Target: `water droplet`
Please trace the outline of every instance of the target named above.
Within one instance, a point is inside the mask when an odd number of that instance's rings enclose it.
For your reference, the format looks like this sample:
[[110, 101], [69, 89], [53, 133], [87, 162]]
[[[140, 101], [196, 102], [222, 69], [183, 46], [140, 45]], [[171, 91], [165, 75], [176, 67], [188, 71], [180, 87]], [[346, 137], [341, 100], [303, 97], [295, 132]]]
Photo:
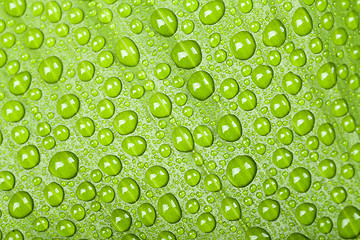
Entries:
[[240, 60], [246, 60], [252, 57], [255, 52], [256, 46], [256, 45], [255, 41], [253, 37], [249, 32], [245, 31], [240, 31], [231, 38], [230, 41], [229, 45], [231, 50], [235, 57], [236, 58]]
[[60, 151], [56, 153], [55, 153], [50, 160], [48, 168], [49, 172], [54, 176], [63, 179], [69, 179], [73, 178], [77, 175], [78, 171], [79, 161], [78, 157], [73, 153], [69, 151]]
[[35, 230], [39, 232], [43, 232], [47, 230], [49, 227], [49, 220], [48, 222], [47, 218], [43, 217], [40, 217], [34, 220], [36, 221], [33, 222], [33, 226]]
[[9, 171], [1, 171], [0, 174], [0, 190], [7, 191], [8, 191], [14, 188], [15, 184], [15, 176]]
[[32, 213], [34, 207], [34, 203], [32, 198], [28, 192], [24, 191], [19, 191], [14, 194], [11, 198], [8, 204], [8, 208], [10, 216], [17, 219], [24, 218], [30, 214]]
[[220, 86], [221, 95], [227, 99], [231, 99], [235, 97], [238, 93], [239, 89], [239, 86], [236, 80], [232, 78], [228, 78], [223, 81], [222, 82]]
[[348, 35], [345, 29], [340, 27], [340, 28], [335, 29], [332, 34], [332, 40], [334, 44], [338, 46], [345, 45], [347, 41], [348, 37]]
[[71, 8], [68, 13], [68, 19], [70, 23], [74, 24], [78, 24], [83, 21], [84, 17], [84, 13], [83, 10], [77, 7], [73, 7], [75, 8]]
[[97, 112], [100, 117], [104, 119], [108, 119], [112, 117], [115, 111], [115, 109], [114, 105], [110, 100], [106, 99], [102, 99], [97, 105]]
[[178, 26], [178, 21], [176, 15], [170, 10], [166, 8], [159, 8], [152, 13], [151, 18], [151, 23], [153, 27], [156, 31], [157, 32], [163, 36], [168, 37], [174, 35], [177, 30]]
[[156, 217], [156, 212], [153, 206], [149, 203], [142, 203], [137, 209], [137, 213], [138, 217], [143, 224], [148, 227], [150, 227], [155, 223]]
[[337, 76], [335, 64], [331, 62], [329, 62], [324, 64], [317, 70], [316, 77], [318, 83], [320, 86], [321, 87], [325, 89], [331, 89], [337, 82]]
[[158, 118], [162, 118], [170, 116], [172, 109], [172, 104], [170, 98], [166, 95], [162, 93], [158, 92], [154, 94], [153, 94], [150, 99], [149, 102], [149, 108], [152, 115]]
[[106, 41], [104, 37], [100, 36], [96, 36], [96, 38], [95, 36], [91, 42], [91, 47], [92, 51], [97, 52], [101, 51], [105, 45], [106, 43]]
[[205, 177], [204, 182], [205, 189], [210, 192], [215, 192], [219, 191], [222, 187], [221, 181], [219, 177], [217, 175], [213, 174], [210, 174]]
[[72, 206], [70, 210], [72, 216], [75, 220], [80, 221], [84, 219], [86, 214], [86, 212], [83, 206], [79, 204], [76, 204]]
[[217, 47], [220, 43], [221, 39], [221, 35], [218, 33], [212, 33], [209, 37], [209, 43], [212, 48], [213, 48]]
[[98, 14], [98, 18], [100, 22], [106, 24], [111, 22], [113, 17], [113, 14], [111, 10], [107, 8], [100, 10], [100, 12]]
[[240, 187], [244, 187], [251, 183], [255, 177], [257, 171], [257, 167], [255, 162], [250, 156], [244, 155], [240, 155], [234, 158], [227, 164], [226, 173], [228, 179], [232, 185], [238, 188]]
[[172, 232], [168, 231], [163, 231], [159, 233], [157, 240], [175, 240], [177, 239], [175, 235]]
[[277, 181], [273, 178], [269, 178], [265, 180], [262, 185], [263, 185], [263, 190], [266, 196], [268, 196], [272, 195], [277, 191], [278, 187]]
[[172, 50], [171, 55], [172, 59], [179, 68], [190, 69], [197, 67], [201, 62], [202, 60], [202, 56], [201, 49], [199, 45], [196, 41], [192, 40], [186, 40], [180, 42], [176, 44]]
[[104, 84], [104, 91], [108, 97], [114, 98], [117, 97], [120, 93], [122, 89], [122, 84], [120, 80], [116, 77], [111, 77], [107, 79]]
[[79, 133], [84, 137], [88, 137], [92, 136], [95, 131], [95, 126], [93, 120], [88, 117], [81, 117], [76, 123], [76, 128]]
[[265, 136], [269, 134], [271, 130], [271, 125], [270, 121], [267, 118], [263, 117], [259, 117], [261, 118], [257, 118], [254, 122], [254, 128], [256, 132], [257, 133], [261, 136]]
[[346, 188], [340, 187], [336, 187], [332, 189], [330, 193], [330, 198], [331, 196], [332, 201], [338, 204], [339, 204], [345, 201], [347, 197], [347, 193], [345, 189]]
[[25, 35], [25, 39], [24, 42], [27, 47], [31, 49], [39, 49], [42, 45], [44, 41], [44, 35], [42, 31], [40, 29], [36, 28], [32, 28], [27, 31]]
[[117, 42], [116, 47], [116, 53], [117, 57], [121, 64], [122, 64], [129, 67], [133, 67], [137, 66], [140, 60], [140, 54], [137, 46], [132, 39], [131, 39], [127, 37], [123, 37]]
[[24, 0], [6, 0], [4, 3], [6, 13], [11, 16], [14, 17], [20, 17], [25, 13], [27, 6], [26, 1]]
[[113, 201], [115, 197], [115, 192], [113, 188], [109, 186], [104, 186], [100, 191], [98, 195], [99, 195], [101, 200], [106, 203], [109, 203]]
[[51, 130], [51, 126], [46, 122], [42, 122], [37, 125], [37, 132], [39, 136], [44, 137], [50, 134]]
[[270, 52], [268, 56], [268, 60], [270, 64], [274, 66], [278, 66], [280, 64], [281, 60], [281, 55], [278, 51], [274, 50]]
[[5, 237], [4, 240], [23, 240], [24, 238], [23, 234], [19, 231], [19, 230], [15, 229], [10, 231], [9, 232]]
[[57, 126], [54, 130], [54, 136], [60, 141], [64, 141], [68, 139], [70, 135], [70, 131], [69, 130], [66, 126], [62, 125]]
[[221, 203], [221, 210], [222, 214], [227, 220], [231, 221], [235, 221], [240, 219], [241, 217], [241, 210], [239, 202], [234, 198], [228, 197], [226, 198], [224, 198]]
[[292, 72], [288, 72], [288, 73], [284, 75], [282, 82], [282, 86], [284, 90], [290, 94], [295, 95], [301, 90], [302, 85], [302, 81], [301, 77], [297, 75]]
[[171, 70], [170, 66], [166, 63], [160, 63], [157, 65], [156, 66], [154, 70], [154, 74], [158, 79], [162, 80], [167, 78], [170, 74]]
[[25, 115], [25, 111], [24, 107], [20, 102], [15, 100], [12, 100], [5, 103], [2, 108], [2, 116], [5, 121], [10, 122], [17, 122], [21, 120], [24, 116]]
[[285, 200], [290, 196], [290, 192], [288, 188], [287, 187], [283, 187], [279, 189], [277, 193], [277, 195], [280, 200]]
[[286, 39], [286, 29], [283, 23], [279, 20], [275, 18], [268, 23], [264, 29], [262, 39], [265, 46], [278, 47], [282, 46]]
[[267, 221], [274, 221], [279, 217], [280, 213], [280, 205], [277, 201], [270, 199], [265, 199], [259, 204], [258, 208], [258, 212], [261, 217]]
[[323, 43], [321, 39], [319, 38], [313, 38], [309, 43], [309, 48], [312, 53], [316, 54], [320, 53], [323, 49]]
[[145, 173], [145, 177], [149, 185], [154, 188], [161, 188], [166, 186], [169, 180], [169, 175], [166, 169], [161, 166], [153, 166], [149, 168], [148, 168], [146, 172]]
[[329, 159], [324, 159], [326, 160], [322, 160], [318, 165], [318, 169], [321, 175], [326, 178], [330, 179], [334, 177], [336, 173], [336, 165], [334, 161]]
[[292, 121], [294, 130], [298, 135], [303, 136], [307, 134], [312, 131], [313, 127], [315, 123], [315, 117], [312, 112], [311, 112], [308, 110], [301, 110], [294, 115]]
[[290, 111], [291, 106], [287, 98], [284, 94], [276, 94], [272, 99], [270, 104], [270, 108], [271, 112], [274, 116], [278, 118], [282, 118], [286, 116]]
[[66, 237], [70, 237], [74, 235], [76, 232], [76, 227], [74, 223], [69, 220], [66, 219], [64, 220], [59, 221], [57, 225], [56, 226], [56, 230], [60, 236]]
[[221, 138], [226, 141], [231, 142], [237, 141], [241, 137], [242, 133], [242, 128], [241, 124], [239, 120], [235, 115], [230, 114], [222, 116], [217, 123], [217, 131], [220, 137]]
[[193, 150], [194, 148], [194, 144], [193, 137], [189, 129], [183, 126], [180, 126], [175, 128], [172, 134], [172, 141], [175, 148], [179, 151], [184, 152], [188, 152]]
[[128, 203], [135, 203], [138, 199], [140, 196], [140, 190], [138, 185], [135, 180], [134, 180], [131, 178], [124, 178], [119, 182], [117, 190], [118, 194], [122, 200]]
[[38, 165], [40, 161], [40, 155], [39, 151], [37, 147], [33, 145], [27, 145], [29, 146], [25, 146], [20, 149], [17, 155], [17, 159], [19, 163], [21, 166], [22, 167], [26, 169], [31, 169]]
[[57, 183], [55, 182], [51, 182], [53, 183], [48, 184], [43, 191], [43, 193], [44, 197], [48, 204], [49, 204], [53, 207], [55, 207], [59, 206], [62, 202], [64, 198], [64, 191], [62, 187]]
[[348, 239], [351, 238], [355, 238], [359, 235], [360, 231], [360, 213], [359, 209], [355, 207], [350, 205], [343, 208], [338, 216], [337, 221], [337, 225], [338, 233], [340, 237]]
[[126, 3], [122, 3], [118, 6], [117, 10], [119, 14], [122, 18], [125, 18], [131, 15], [132, 11], [132, 7], [128, 4]]
[[341, 117], [347, 114], [348, 112], [348, 105], [345, 99], [341, 98], [342, 99], [338, 99], [333, 102], [331, 108], [331, 113], [336, 117]]
[[324, 28], [324, 29], [328, 30], [328, 31], [332, 29], [334, 25], [334, 17], [333, 13], [329, 12], [328, 12], [324, 14], [323, 15], [321, 18], [321, 23]]
[[223, 17], [225, 10], [225, 5], [223, 1], [221, 0], [217, 0], [206, 3], [200, 10], [199, 15], [199, 17], [200, 21], [205, 25], [212, 25], [216, 23]]
[[143, 23], [138, 19], [133, 19], [130, 23], [130, 29], [133, 33], [138, 34], [140, 34], [143, 30]]
[[350, 179], [354, 176], [355, 172], [355, 171], [354, 167], [350, 164], [345, 164], [347, 165], [342, 166], [341, 171], [341, 176], [346, 179]]
[[195, 143], [203, 147], [209, 147], [212, 145], [213, 141], [213, 136], [212, 132], [207, 126], [203, 125], [198, 125], [194, 130], [193, 135]]
[[37, 101], [41, 99], [42, 95], [42, 91], [39, 89], [38, 88], [34, 88], [34, 89], [29, 90], [28, 95], [29, 99], [35, 101]]
[[260, 65], [254, 69], [251, 75], [252, 80], [255, 84], [257, 86], [262, 89], [263, 89], [267, 88], [270, 84], [272, 80], [273, 76], [273, 69], [269, 66], [264, 65]]
[[186, 204], [186, 209], [190, 214], [194, 214], [197, 213], [200, 207], [200, 204], [197, 199], [193, 198], [193, 199], [188, 200]]
[[55, 1], [49, 1], [45, 6], [45, 11], [47, 18], [51, 23], [55, 23], [60, 21], [62, 16], [62, 12], [61, 8], [57, 2]]
[[215, 229], [216, 225], [216, 221], [214, 217], [211, 213], [202, 213], [197, 219], [197, 225], [200, 231], [204, 232], [205, 233], [209, 233], [213, 231]]
[[300, 36], [305, 36], [309, 34], [312, 30], [313, 26], [312, 19], [306, 8], [302, 7], [299, 7], [294, 13], [292, 19], [292, 24], [291, 22], [294, 32]]
[[189, 169], [191, 170], [187, 170], [184, 175], [185, 182], [189, 185], [193, 187], [194, 186], [195, 186], [199, 183], [200, 179], [200, 174], [197, 170], [193, 169]]
[[85, 201], [90, 201], [94, 199], [96, 195], [96, 189], [94, 185], [91, 182], [85, 181], [81, 183], [80, 183], [77, 188], [76, 191], [76, 195], [80, 200]]
[[274, 151], [272, 156], [272, 160], [275, 166], [282, 169], [288, 168], [292, 163], [293, 159], [293, 153], [287, 149], [285, 148], [279, 148]]
[[163, 195], [159, 198], [157, 206], [158, 206], [158, 210], [159, 214], [166, 222], [171, 223], [173, 224], [179, 222], [182, 217], [182, 211], [178, 202], [177, 198], [171, 193], [168, 193]]
[[304, 235], [300, 233], [292, 233], [292, 235], [291, 233], [287, 239], [288, 240], [310, 240], [309, 238]]
[[318, 129], [317, 134], [318, 138], [320, 141], [321, 142], [327, 146], [331, 146], [335, 139], [335, 131], [332, 125], [328, 123], [323, 123], [325, 124], [320, 125]]
[[302, 224], [306, 226], [311, 225], [315, 220], [317, 212], [317, 210], [314, 204], [310, 203], [300, 203], [302, 204], [298, 205], [295, 211], [295, 216], [298, 221]]
[[245, 111], [250, 111], [254, 109], [257, 105], [257, 99], [255, 94], [250, 90], [247, 89], [245, 90], [239, 94], [238, 99], [238, 103], [241, 109]]
[[113, 155], [107, 155], [105, 156], [104, 156], [100, 159], [99, 164], [98, 164], [101, 170], [101, 171], [110, 176], [115, 176], [119, 174], [122, 169], [122, 165], [120, 160], [117, 156]]
[[360, 162], [360, 143], [356, 143], [351, 147], [350, 152], [351, 159], [355, 161], [356, 162]]
[[42, 61], [40, 65], [38, 70], [40, 75], [44, 81], [50, 84], [51, 84], [55, 83], [59, 81], [62, 74], [63, 68], [63, 64], [61, 60], [56, 56], [51, 56]]
[[238, 5], [239, 8], [242, 13], [248, 13], [252, 10], [253, 6], [253, 4], [252, 0], [239, 0]]
[[147, 147], [147, 143], [145, 139], [143, 137], [139, 136], [129, 136], [124, 139], [121, 145], [121, 146], [125, 153], [126, 153], [132, 156], [140, 156], [145, 152]]
[[359, 24], [359, 15], [356, 11], [352, 10], [350, 11], [349, 11], [345, 17], [345, 22], [346, 26], [352, 30], [354, 30], [358, 28]]
[[301, 67], [305, 65], [307, 61], [307, 57], [304, 51], [305, 50], [299, 49], [295, 49], [297, 50], [292, 51], [289, 58], [290, 58], [290, 62], [296, 67]]
[[58, 100], [57, 105], [57, 111], [60, 116], [65, 119], [68, 119], [76, 115], [76, 114], [79, 110], [80, 106], [80, 102], [77, 96], [72, 94], [68, 94], [63, 96]]
[[77, 67], [77, 72], [79, 79], [85, 82], [86, 82], [90, 81], [93, 77], [95, 73], [95, 69], [94, 65], [90, 62], [86, 60], [81, 62], [80, 62]]
[[253, 240], [257, 239], [266, 240], [271, 240], [271, 237], [269, 233], [265, 230], [259, 227], [249, 227], [245, 232], [245, 240]]
[[296, 191], [300, 193], [304, 193], [308, 191], [310, 187], [311, 183], [311, 176], [310, 172], [306, 169], [302, 167], [298, 167], [293, 170], [292, 171], [289, 176], [289, 183], [292, 188]]
[[120, 113], [114, 118], [113, 125], [116, 131], [122, 135], [127, 135], [135, 131], [136, 128], [138, 123], [138, 118], [137, 113], [131, 110], [127, 110]]
[[7, 55], [5, 51], [1, 49], [0, 50], [0, 68], [4, 67], [7, 61]]
[[215, 91], [215, 87], [214, 82], [212, 76], [208, 73], [204, 71], [198, 71], [194, 73], [193, 73], [189, 79], [187, 84], [187, 88], [194, 98], [199, 99], [197, 100], [203, 101], [210, 97], [214, 92]]
[[318, 220], [318, 228], [321, 233], [325, 234], [329, 233], [332, 229], [333, 228], [333, 224], [332, 220], [328, 217], [323, 217]]

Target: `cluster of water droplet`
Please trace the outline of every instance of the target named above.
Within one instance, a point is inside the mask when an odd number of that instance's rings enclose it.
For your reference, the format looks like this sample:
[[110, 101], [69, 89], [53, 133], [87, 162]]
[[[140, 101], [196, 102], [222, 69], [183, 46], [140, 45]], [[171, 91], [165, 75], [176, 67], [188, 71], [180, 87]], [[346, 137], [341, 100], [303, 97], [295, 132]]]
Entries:
[[223, 239], [315, 239], [355, 238], [360, 234], [358, 176], [360, 157], [359, 127], [356, 122], [358, 115], [360, 78], [358, 74], [360, 54], [359, 21], [360, 1], [337, 0], [267, 1], [241, 0], [237, 1], [217, 0], [201, 2], [195, 0], [67, 1], [5, 0], [0, 3], [0, 104], [1, 108], [0, 131], [0, 239], [55, 239], [66, 237], [77, 239]]

